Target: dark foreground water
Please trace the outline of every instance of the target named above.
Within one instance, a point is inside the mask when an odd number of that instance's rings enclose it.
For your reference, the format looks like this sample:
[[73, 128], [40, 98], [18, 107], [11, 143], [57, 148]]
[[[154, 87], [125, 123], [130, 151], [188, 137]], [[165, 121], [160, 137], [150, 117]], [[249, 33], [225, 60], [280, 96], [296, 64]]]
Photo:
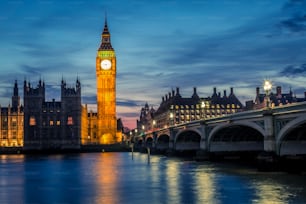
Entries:
[[295, 175], [284, 173], [268, 173], [258, 172], [254, 169], [241, 166], [221, 163], [201, 162], [188, 161], [181, 159], [158, 156], [151, 156], [149, 164], [146, 154], [135, 153], [132, 161], [132, 153], [88, 153], [86, 154], [26, 156], [22, 155], [0, 155], [0, 203], [85, 203], [97, 203], [102, 204], [123, 203], [140, 204], [159, 203], [254, 203], [266, 204], [271, 203], [306, 203], [306, 175]]

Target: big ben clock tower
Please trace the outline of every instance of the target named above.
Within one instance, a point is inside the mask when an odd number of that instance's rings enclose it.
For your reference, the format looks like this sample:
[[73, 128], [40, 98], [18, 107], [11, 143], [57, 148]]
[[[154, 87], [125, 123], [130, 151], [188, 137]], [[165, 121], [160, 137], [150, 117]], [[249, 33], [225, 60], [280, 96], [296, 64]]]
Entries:
[[117, 130], [116, 109], [116, 58], [114, 49], [112, 48], [109, 30], [108, 29], [107, 22], [105, 19], [105, 23], [102, 35], [101, 44], [97, 52], [96, 61], [97, 95], [97, 127], [98, 125], [97, 135], [100, 144], [111, 144], [117, 142], [116, 135]]

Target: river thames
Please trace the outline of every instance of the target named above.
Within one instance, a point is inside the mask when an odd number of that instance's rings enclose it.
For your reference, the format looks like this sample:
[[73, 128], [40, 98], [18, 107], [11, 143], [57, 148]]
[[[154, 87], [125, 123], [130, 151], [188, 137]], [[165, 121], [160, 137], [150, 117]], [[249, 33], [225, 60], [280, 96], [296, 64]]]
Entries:
[[120, 203], [136, 204], [145, 203], [233, 203], [256, 203], [265, 204], [272, 203], [276, 204], [287, 203], [306, 203], [306, 174], [290, 174], [283, 172], [258, 172], [255, 168], [219, 162], [197, 162], [179, 158], [159, 156], [151, 156], [150, 163], [146, 154], [132, 153], [125, 153], [92, 153], [57, 155], [41, 155], [37, 156], [23, 155], [0, 155], [0, 204], [13, 203], [87, 203], [111, 204]]

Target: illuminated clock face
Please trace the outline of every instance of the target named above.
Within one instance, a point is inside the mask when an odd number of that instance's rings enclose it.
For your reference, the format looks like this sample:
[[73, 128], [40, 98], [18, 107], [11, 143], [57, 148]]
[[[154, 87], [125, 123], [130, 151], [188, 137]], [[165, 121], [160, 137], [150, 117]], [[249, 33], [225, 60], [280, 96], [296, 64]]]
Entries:
[[105, 59], [101, 61], [101, 68], [105, 70], [109, 70], [111, 67], [111, 61], [107, 59]]

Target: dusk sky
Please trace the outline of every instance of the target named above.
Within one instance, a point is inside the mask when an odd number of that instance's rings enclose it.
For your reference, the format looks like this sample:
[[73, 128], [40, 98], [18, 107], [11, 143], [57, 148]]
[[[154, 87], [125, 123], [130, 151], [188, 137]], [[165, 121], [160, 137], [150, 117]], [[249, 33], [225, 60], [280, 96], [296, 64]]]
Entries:
[[303, 97], [306, 89], [306, 0], [248, 0], [244, 1], [226, 0], [213, 1], [205, 0], [114, 0], [110, 1], [98, 0], [89, 1], [81, 0], [0, 0], [0, 64], [1, 68], [0, 87], [0, 104], [5, 107], [10, 103], [14, 81], [18, 80], [20, 94], [23, 98], [23, 80], [28, 79], [34, 87], [40, 78], [46, 82], [46, 100], [60, 100], [60, 84], [62, 77], [73, 87], [78, 76], [82, 82], [82, 104], [96, 104], [96, 89], [95, 58], [99, 46], [106, 13], [112, 44], [117, 56], [117, 116], [122, 119], [125, 126], [134, 128], [141, 109], [146, 102], [157, 110], [162, 96], [179, 86], [182, 97], [190, 97], [193, 92], [193, 87], [197, 87], [199, 97], [207, 97], [212, 95], [214, 86], [222, 93], [226, 89], [228, 93], [231, 86], [243, 104], [248, 100], [254, 100], [256, 86], [262, 87], [263, 79], [271, 79], [274, 87], [282, 86], [283, 92], [289, 92], [290, 86], [297, 97]]

